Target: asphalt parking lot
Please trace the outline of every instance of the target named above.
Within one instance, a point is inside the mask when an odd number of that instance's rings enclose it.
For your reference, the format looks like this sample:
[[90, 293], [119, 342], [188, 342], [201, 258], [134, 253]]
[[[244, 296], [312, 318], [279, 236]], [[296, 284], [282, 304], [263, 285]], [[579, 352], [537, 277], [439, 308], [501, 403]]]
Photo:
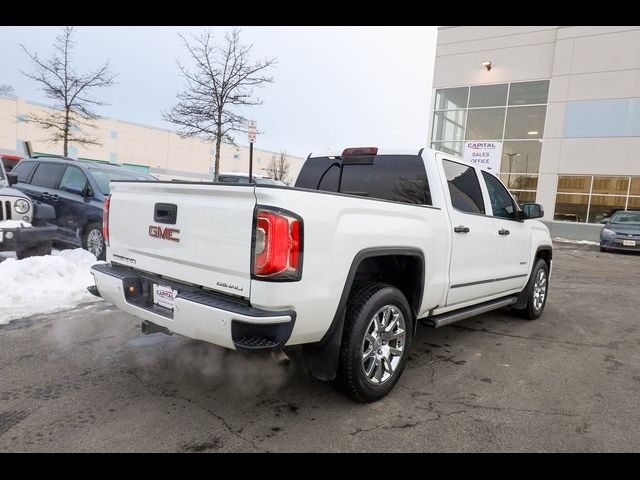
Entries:
[[640, 451], [640, 255], [600, 253], [597, 247], [557, 243], [549, 302], [542, 318], [532, 323], [510, 316], [508, 311], [494, 312], [436, 330], [420, 328], [408, 366], [396, 390], [375, 404], [362, 405], [351, 402], [320, 382], [307, 378], [295, 364], [280, 368], [267, 357], [249, 357], [176, 336], [140, 335], [139, 322], [101, 302], [58, 314], [27, 318], [0, 327], [0, 451], [174, 451], [197, 452], [254, 451], [397, 451]]

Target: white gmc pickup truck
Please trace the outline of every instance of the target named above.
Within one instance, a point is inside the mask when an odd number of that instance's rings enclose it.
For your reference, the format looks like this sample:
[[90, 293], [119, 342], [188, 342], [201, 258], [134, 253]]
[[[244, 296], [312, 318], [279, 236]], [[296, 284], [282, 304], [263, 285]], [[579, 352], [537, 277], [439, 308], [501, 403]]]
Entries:
[[524, 204], [521, 208], [498, 178], [469, 164], [434, 150], [391, 151], [375, 148], [352, 148], [333, 154], [308, 157], [293, 188], [271, 185], [176, 182], [114, 181], [104, 209], [104, 235], [107, 245], [107, 263], [91, 267], [96, 283], [88, 290], [143, 320], [142, 331], [174, 333], [241, 351], [297, 352], [307, 373], [326, 381], [357, 401], [370, 402], [385, 396], [397, 382], [405, 366], [418, 321], [430, 327], [438, 327], [507, 305], [527, 320], [540, 317], [547, 299], [553, 247], [547, 227], [536, 219], [543, 215], [540, 204]]

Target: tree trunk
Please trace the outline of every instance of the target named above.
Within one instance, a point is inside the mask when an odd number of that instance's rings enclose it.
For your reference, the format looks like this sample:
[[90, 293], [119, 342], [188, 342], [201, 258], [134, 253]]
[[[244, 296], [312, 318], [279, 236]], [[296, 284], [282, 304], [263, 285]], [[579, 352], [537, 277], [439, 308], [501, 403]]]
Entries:
[[221, 132], [219, 128], [218, 130], [218, 134], [216, 140], [215, 160], [214, 171], [214, 181], [217, 182], [218, 180], [220, 164], [220, 160], [221, 140]]
[[63, 156], [66, 157], [68, 156], [68, 146], [69, 124], [69, 112], [70, 111], [66, 110], [65, 115], [64, 135], [63, 144]]
[[215, 153], [214, 176], [214, 182], [218, 181], [219, 172], [221, 147], [222, 133], [222, 111], [218, 109], [217, 116], [217, 124], [216, 147]]

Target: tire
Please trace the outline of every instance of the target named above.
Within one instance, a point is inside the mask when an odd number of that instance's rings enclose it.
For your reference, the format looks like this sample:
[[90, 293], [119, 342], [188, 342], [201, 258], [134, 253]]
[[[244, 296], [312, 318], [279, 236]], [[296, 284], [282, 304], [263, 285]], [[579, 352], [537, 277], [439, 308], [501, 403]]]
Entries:
[[[347, 303], [344, 328], [337, 375], [332, 384], [339, 391], [356, 401], [366, 403], [381, 399], [391, 391], [402, 374], [410, 351], [413, 328], [413, 315], [404, 294], [395, 287], [379, 283], [370, 283], [354, 288]], [[401, 352], [394, 355], [393, 350]], [[392, 325], [391, 330], [385, 330]], [[364, 359], [365, 353], [368, 358]]]
[[[528, 320], [533, 320], [539, 318], [543, 312], [548, 298], [549, 276], [548, 266], [544, 260], [539, 259], [535, 262], [529, 282], [525, 288], [527, 299], [526, 305], [523, 309], [515, 310], [520, 316]], [[541, 283], [541, 276], [544, 281]]]
[[601, 246], [600, 249], [601, 252], [606, 252], [608, 251], [607, 248]]
[[97, 260], [106, 260], [106, 248], [103, 236], [102, 223], [94, 222], [85, 227], [82, 239], [82, 245], [85, 250], [87, 250], [95, 255]]
[[50, 241], [32, 247], [16, 251], [16, 257], [20, 260], [26, 258], [37, 256], [44, 256], [52, 254], [52, 242]]

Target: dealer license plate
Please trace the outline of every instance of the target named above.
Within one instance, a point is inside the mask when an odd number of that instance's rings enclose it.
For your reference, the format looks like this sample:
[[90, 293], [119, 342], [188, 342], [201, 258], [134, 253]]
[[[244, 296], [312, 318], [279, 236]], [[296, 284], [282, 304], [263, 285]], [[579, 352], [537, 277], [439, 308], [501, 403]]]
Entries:
[[174, 304], [177, 293], [177, 291], [172, 289], [171, 287], [157, 284], [153, 284], [153, 299], [155, 304], [172, 310], [174, 309]]
[[636, 246], [636, 241], [634, 240], [623, 240], [623, 246]]

